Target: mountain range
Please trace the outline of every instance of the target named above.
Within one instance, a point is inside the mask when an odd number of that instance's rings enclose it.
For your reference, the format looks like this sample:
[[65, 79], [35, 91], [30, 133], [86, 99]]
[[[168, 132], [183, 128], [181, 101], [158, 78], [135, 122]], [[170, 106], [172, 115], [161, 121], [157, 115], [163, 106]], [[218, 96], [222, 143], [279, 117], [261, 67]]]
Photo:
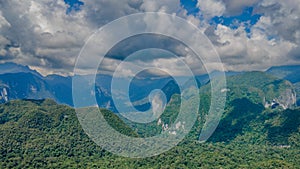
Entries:
[[[140, 159], [132, 159], [115, 156], [94, 143], [83, 130], [77, 118], [74, 108], [68, 106], [72, 106], [72, 77], [65, 77], [57, 75], [49, 75], [45, 77], [27, 67], [14, 64], [0, 66], [14, 71], [13, 73], [0, 73], [1, 99], [4, 103], [0, 104], [0, 134], [2, 138], [0, 142], [0, 168], [121, 168], [270, 168], [296, 168], [300, 166], [300, 111], [296, 104], [298, 79], [293, 74], [297, 73], [298, 66], [271, 68], [265, 72], [227, 72], [227, 86], [222, 91], [227, 91], [225, 108], [221, 115], [220, 121], [215, 131], [206, 142], [199, 141], [199, 134], [205, 126], [208, 118], [211, 96], [211, 86], [208, 75], [197, 76], [197, 82], [199, 86], [200, 105], [195, 123], [184, 139], [176, 146], [170, 150], [155, 157]], [[111, 76], [105, 75], [97, 75], [96, 82], [96, 93], [98, 104], [107, 109], [101, 109], [102, 114], [110, 126], [121, 133], [133, 137], [151, 137], [166, 131], [173, 135], [180, 131], [174, 130], [167, 126], [177, 126], [181, 129], [185, 129], [185, 123], [176, 120], [180, 109], [181, 98], [178, 86], [173, 79], [169, 77], [154, 79], [134, 79], [130, 87], [130, 95], [133, 103], [140, 103], [135, 105], [137, 109], [142, 110], [148, 109], [150, 104], [146, 102], [141, 103], [150, 91], [158, 88], [166, 93], [167, 104], [162, 115], [153, 121], [145, 124], [130, 121], [114, 111], [113, 104], [107, 106], [109, 102], [113, 103], [110, 92]], [[217, 78], [219, 73], [213, 71], [213, 77]], [[86, 81], [90, 79], [89, 75], [84, 77]], [[66, 104], [61, 105], [55, 102]], [[118, 79], [121, 83], [123, 79]]]
[[[1, 137], [0, 144], [0, 168], [7, 168], [200, 168], [298, 168], [300, 164], [300, 134], [300, 109], [284, 110], [278, 107], [274, 109], [266, 108], [261, 104], [254, 103], [247, 97], [232, 99], [227, 102], [226, 109], [218, 127], [210, 139], [206, 142], [197, 141], [203, 118], [207, 112], [205, 107], [199, 109], [199, 116], [193, 128], [186, 138], [176, 146], [167, 152], [153, 157], [132, 159], [118, 156], [110, 153], [94, 143], [83, 130], [78, 120], [74, 109], [64, 105], [58, 105], [52, 100], [20, 100], [10, 101], [4, 104], [0, 104], [0, 133]], [[156, 130], [160, 133], [163, 129], [161, 125], [156, 122], [142, 126], [135, 125], [125, 122], [116, 114], [101, 108], [101, 113], [112, 127], [123, 134], [133, 137], [144, 137]], [[166, 111], [161, 117], [162, 123], [171, 125], [174, 116], [171, 112], [176, 112], [177, 99], [178, 95], [174, 94]], [[206, 93], [200, 97], [205, 98]]]
[[[50, 98], [61, 104], [65, 104], [70, 106], [74, 106], [72, 98], [72, 77], [70, 76], [51, 75], [43, 76], [36, 71], [31, 69], [27, 66], [20, 65], [13, 63], [0, 64], [0, 102], [5, 102], [9, 100], [22, 99], [39, 99]], [[140, 100], [145, 100], [153, 89], [161, 89], [165, 94], [168, 103], [173, 94], [180, 93], [180, 89], [175, 81], [172, 77], [168, 77], [154, 78], [146, 77], [144, 78], [134, 78], [130, 84], [129, 97], [131, 102], [138, 103], [142, 103], [140, 104], [134, 105], [137, 110], [147, 110], [150, 106], [149, 102], [143, 102]], [[95, 87], [97, 102], [100, 107], [107, 108], [115, 112], [118, 112], [114, 104], [111, 91], [111, 83], [112, 77], [108, 75], [98, 74], [96, 77]], [[298, 75], [300, 68], [300, 66], [281, 66], [277, 67], [273, 67], [264, 72], [265, 73], [278, 78], [287, 80], [291, 82], [296, 92], [297, 104], [300, 104], [300, 79]], [[208, 74], [195, 76], [199, 87], [209, 83], [209, 78]], [[246, 72], [225, 72], [227, 77], [235, 76], [240, 74], [244, 74]], [[217, 71], [211, 73], [211, 77], [217, 77], [221, 73]], [[120, 84], [125, 83], [127, 79], [117, 78], [117, 80]], [[89, 75], [79, 77], [87, 80], [92, 77]], [[80, 106], [90, 106], [93, 104], [87, 101], [86, 103]], [[84, 91], [83, 93], [93, 93], [90, 91]]]
[[[1, 102], [5, 102], [9, 100], [22, 99], [40, 99], [49, 98], [53, 99], [59, 103], [73, 106], [72, 93], [72, 77], [70, 76], [65, 77], [63, 76], [52, 74], [54, 75], [43, 76], [36, 71], [31, 69], [27, 66], [24, 66], [13, 63], [6, 63], [4, 64], [0, 64], [0, 90], [3, 96], [0, 99]], [[179, 89], [177, 85], [174, 83], [174, 79], [170, 77], [163, 77], [165, 78], [153, 79], [148, 78], [142, 79], [134, 79], [130, 85], [130, 99], [134, 102], [147, 97], [153, 89], [161, 89], [167, 93], [167, 100], [175, 93], [178, 93]], [[96, 77], [95, 88], [98, 105], [101, 107], [108, 108], [114, 111], [117, 111], [114, 106], [111, 94], [111, 86], [112, 76], [99, 74]], [[83, 76], [78, 76], [82, 79], [86, 79], [88, 81], [93, 76], [87, 75]], [[116, 81], [120, 83], [125, 83], [127, 79], [118, 78]], [[138, 109], [145, 109], [144, 107], [150, 106], [146, 104], [144, 105], [137, 105]], [[87, 102], [83, 106], [91, 106], [91, 103]], [[91, 91], [86, 92], [91, 94]]]

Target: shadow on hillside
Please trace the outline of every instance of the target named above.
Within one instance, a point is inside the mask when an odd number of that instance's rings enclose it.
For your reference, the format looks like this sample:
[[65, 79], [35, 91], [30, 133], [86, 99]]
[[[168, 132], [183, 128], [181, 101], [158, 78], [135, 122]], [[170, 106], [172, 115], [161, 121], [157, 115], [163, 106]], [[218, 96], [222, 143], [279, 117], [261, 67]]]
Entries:
[[242, 98], [240, 99], [236, 99], [232, 101], [229, 105], [232, 109], [230, 109], [220, 122], [219, 125], [209, 141], [216, 142], [229, 142], [236, 138], [237, 136], [242, 134], [244, 130], [249, 130], [249, 125], [251, 121], [256, 119], [259, 114], [263, 111], [264, 107], [263, 105], [257, 104], [252, 103], [251, 101], [246, 98]]
[[273, 126], [270, 124], [268, 124], [264, 127], [268, 129], [268, 131], [267, 140], [271, 143], [275, 145], [283, 144], [287, 144], [288, 142], [288, 138], [292, 133], [297, 132], [300, 125], [300, 113], [299, 109], [297, 110], [286, 110], [282, 112], [279, 112], [279, 118], [276, 119], [279, 120], [280, 124], [275, 126]]

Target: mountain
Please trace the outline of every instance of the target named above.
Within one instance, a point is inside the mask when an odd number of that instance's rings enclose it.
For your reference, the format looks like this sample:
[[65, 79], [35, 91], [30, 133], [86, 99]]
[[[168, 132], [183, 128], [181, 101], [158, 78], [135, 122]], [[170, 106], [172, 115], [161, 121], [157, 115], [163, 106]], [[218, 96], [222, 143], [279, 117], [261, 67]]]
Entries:
[[[198, 86], [202, 86], [208, 83], [209, 83], [210, 79], [211, 78], [215, 78], [223, 74], [224, 73], [223, 72], [218, 71], [214, 71], [210, 73], [210, 77], [209, 74], [207, 74], [196, 76], [196, 78], [199, 84], [201, 84]], [[240, 74], [244, 73], [243, 72], [227, 71], [225, 73], [224, 71], [225, 76], [228, 77]]]
[[[267, 138], [273, 130], [269, 130], [270, 124], [273, 126], [284, 124], [286, 119], [285, 114], [291, 118], [295, 118], [299, 116], [298, 110], [289, 110], [296, 108], [296, 97], [293, 84], [285, 80], [276, 78], [263, 72], [248, 72], [233, 76], [227, 78], [227, 85], [226, 89], [221, 89], [227, 92], [225, 109], [220, 122], [215, 132], [209, 140], [213, 142], [219, 142], [234, 143], [243, 140], [249, 142], [260, 142], [259, 144], [271, 143], [275, 145], [287, 144], [287, 142], [275, 141], [270, 138]], [[201, 117], [206, 117], [210, 104], [210, 83], [200, 88], [200, 93], [201, 99], [199, 112]], [[200, 118], [194, 132], [198, 134], [206, 120], [205, 118]], [[290, 120], [288, 126], [292, 128], [295, 135], [300, 123]], [[291, 112], [297, 113], [292, 117]], [[296, 128], [292, 127], [295, 123]], [[286, 134], [286, 139], [289, 137]]]
[[[218, 130], [221, 136], [218, 135], [212, 138], [213, 140], [224, 141], [228, 140], [224, 138], [224, 140], [218, 139], [222, 136], [224, 136], [228, 133], [228, 137], [231, 141], [236, 138], [236, 134], [241, 134], [243, 126], [247, 126], [247, 120], [249, 123], [253, 120], [255, 122], [256, 117], [269, 118], [268, 115], [264, 115], [265, 112], [281, 112], [287, 110], [296, 108], [296, 103], [294, 87], [289, 81], [276, 78], [263, 72], [247, 72], [232, 76], [227, 78], [227, 87], [221, 90], [227, 92], [225, 109], [222, 117], [223, 121], [217, 130]], [[134, 127], [138, 134], [144, 137], [153, 136], [161, 132], [163, 129], [162, 125], [167, 125], [169, 126], [174, 123], [179, 112], [181, 100], [180, 95], [176, 94], [171, 97], [171, 98], [164, 112], [158, 120], [145, 124], [138, 124], [129, 122], [123, 119], [129, 126]], [[199, 117], [191, 133], [194, 133], [189, 137], [194, 140], [198, 140], [199, 134], [207, 119], [203, 117], [207, 117], [210, 105], [211, 97], [211, 84], [209, 83], [200, 88], [200, 96]], [[264, 126], [264, 121], [261, 123], [256, 123], [257, 126]], [[235, 128], [241, 128], [240, 130], [236, 130]], [[229, 131], [224, 134], [223, 131]]]
[[[73, 106], [72, 89], [72, 77], [66, 77], [58, 75], [49, 75], [44, 77], [35, 71], [26, 66], [19, 65], [12, 63], [0, 64], [0, 102], [5, 102], [12, 99], [35, 99], [50, 98], [54, 99], [59, 103]], [[134, 107], [139, 110], [144, 111], [149, 109], [150, 105], [148, 97], [152, 90], [157, 89], [164, 91], [168, 103], [172, 95], [180, 92], [177, 84], [172, 77], [135, 77], [130, 81], [129, 92], [128, 94], [123, 92], [124, 84], [129, 83], [127, 78], [113, 78], [117, 83], [117, 89], [114, 89], [121, 101], [117, 103], [126, 103], [129, 101], [125, 99], [129, 93], [130, 102], [134, 103]], [[86, 97], [86, 94], [96, 95], [97, 102], [100, 107], [107, 108], [115, 112], [118, 112], [115, 103], [112, 98], [111, 87], [112, 76], [99, 74], [96, 77], [96, 86], [86, 86], [86, 84], [93, 84], [91, 75], [77, 76], [83, 80], [79, 81], [86, 87], [78, 89], [82, 90], [80, 97]], [[296, 92], [297, 102], [298, 104], [300, 101], [300, 82], [297, 82], [299, 66], [271, 67], [266, 73], [276, 77], [282, 77], [293, 82], [294, 90], [289, 92]], [[277, 105], [280, 100], [293, 99], [293, 98], [282, 94], [280, 98], [274, 96], [269, 92], [266, 98], [256, 98], [261, 100], [265, 99], [264, 104], [273, 105]], [[200, 76], [196, 76], [196, 80], [199, 87], [209, 83], [209, 75], [202, 75]], [[244, 72], [224, 72], [229, 79], [232, 77], [238, 78]], [[87, 100], [83, 105], [75, 105], [78, 106], [92, 106], [94, 103]], [[220, 72], [216, 71], [211, 73], [212, 78], [217, 78], [220, 74]], [[247, 81], [248, 84], [253, 83], [246, 78], [240, 80], [243, 81]], [[276, 89], [269, 85], [270, 90], [274, 93]], [[249, 86], [243, 85], [243, 88], [248, 88]], [[184, 77], [176, 77], [179, 79], [184, 79]], [[262, 90], [269, 90], [267, 87]], [[260, 80], [265, 81], [261, 77]], [[256, 94], [260, 94], [263, 92], [259, 92]], [[95, 94], [93, 91], [95, 88]], [[277, 81], [282, 85], [281, 82]]]
[[[300, 136], [299, 132], [300, 128], [300, 109], [288, 110], [283, 110], [277, 109], [272, 112], [270, 108], [267, 112], [262, 105], [257, 106], [246, 99], [238, 99], [232, 102], [233, 110], [227, 112], [220, 122], [219, 127], [208, 142], [204, 143], [197, 142], [196, 138], [198, 134], [192, 131], [190, 135], [197, 135], [188, 137], [172, 149], [164, 153], [154, 157], [133, 159], [116, 156], [104, 150], [91, 141], [82, 129], [77, 119], [74, 109], [64, 105], [59, 105], [51, 100], [47, 99], [45, 100], [21, 100], [11, 101], [4, 104], [0, 104], [0, 135], [2, 136], [0, 142], [0, 168], [112, 168], [195, 168], [199, 167], [204, 168], [295, 168], [299, 167], [300, 152]], [[136, 130], [129, 127], [117, 116], [113, 113], [107, 110], [102, 109], [102, 113], [109, 124], [118, 131], [126, 135], [134, 137], [138, 137]], [[175, 96], [169, 104], [170, 108], [174, 109]]]
[[26, 99], [24, 98], [31, 99], [32, 99], [54, 98], [54, 97], [50, 91], [48, 90], [50, 86], [40, 77], [30, 73], [9, 73], [5, 74], [0, 74], [0, 88], [5, 89], [7, 91], [9, 100], [10, 99]]
[[0, 64], [0, 74], [15, 73], [30, 73], [35, 75], [39, 77], [42, 77], [42, 75], [36, 71], [31, 69], [27, 66], [20, 65], [15, 63], [10, 62], [6, 62], [8, 63]]
[[[226, 81], [227, 85], [223, 90], [227, 92], [227, 104], [234, 100], [246, 98], [255, 104], [259, 104], [266, 108], [271, 108], [275, 104], [283, 109], [292, 108], [296, 106], [296, 94], [295, 89], [292, 83], [288, 81], [283, 79], [279, 79], [266, 73], [262, 72], [246, 72], [244, 73], [228, 77]], [[209, 96], [210, 90], [210, 84], [208, 84], [199, 89], [202, 92]]]
[[[16, 99], [37, 99], [50, 98], [55, 100], [59, 103], [74, 106], [72, 95], [72, 77], [70, 76], [65, 77], [63, 76], [53, 74], [45, 77], [34, 70], [31, 70], [28, 66], [24, 66], [13, 63], [0, 64], [0, 103]], [[87, 84], [94, 84], [91, 80], [94, 77], [91, 75], [75, 76], [79, 78], [84, 88], [81, 87], [82, 93], [79, 97], [86, 97], [86, 94], [94, 95], [93, 89], [95, 91], [97, 102], [100, 107], [107, 108], [115, 112], [118, 112], [113, 101], [111, 91], [111, 86], [112, 76], [107, 75], [97, 74], [94, 86], [87, 86]], [[134, 78], [130, 83], [129, 97], [132, 102], [134, 102], [147, 97], [153, 89], [161, 89], [165, 90], [168, 88], [167, 96], [168, 100], [173, 94], [178, 93], [178, 86], [172, 83], [172, 85], [167, 85], [172, 79], [171, 77], [153, 78], [149, 77], [145, 78]], [[128, 83], [128, 79], [124, 78], [115, 78], [114, 80], [118, 82], [121, 86], [126, 83]], [[144, 105], [140, 106], [140, 110], [149, 109], [149, 102]], [[76, 105], [79, 106], [92, 106], [94, 103], [87, 101], [82, 105]], [[126, 93], [122, 93], [122, 89], [119, 93], [119, 97], [125, 98]]]
[[[230, 86], [233, 82], [237, 86], [236, 78], [229, 79], [229, 91], [225, 111], [216, 130], [209, 141], [214, 142], [222, 142], [234, 144], [244, 142], [255, 144], [270, 144], [270, 145], [282, 147], [282, 145], [287, 145], [288, 148], [291, 145], [299, 145], [300, 117], [300, 109], [295, 107], [295, 99], [285, 99], [288, 97], [296, 97], [291, 92], [293, 89], [293, 85], [286, 81], [279, 82], [268, 76], [261, 76], [264, 80], [263, 84], [261, 79], [256, 76], [260, 74], [255, 73], [251, 75], [258, 78], [256, 82], [260, 82], [260, 84], [254, 82], [250, 85], [248, 85], [248, 90], [242, 87], [243, 92], [240, 91]], [[266, 105], [266, 99], [279, 101], [276, 106], [272, 106]], [[274, 82], [271, 86], [277, 90], [274, 91], [270, 90], [270, 84], [264, 83], [270, 80]], [[260, 100], [264, 97], [264, 101]], [[243, 79], [241, 76], [239, 79]]]
[[300, 65], [291, 65], [287, 66], [278, 66], [269, 68], [266, 72], [269, 74], [270, 74], [281, 79], [284, 79], [289, 81], [292, 82], [295, 88], [297, 95], [297, 105], [300, 105], [300, 78], [299, 74], [300, 70]]
[[299, 144], [299, 140], [300, 114], [299, 109], [276, 110], [264, 109], [263, 105], [256, 104], [245, 98], [242, 99], [236, 99], [230, 103], [229, 107], [221, 120], [215, 132], [209, 140], [209, 141], [214, 142], [236, 143], [241, 142], [245, 142], [255, 144], [267, 144], [275, 146], [286, 145], [290, 146]]
[[[34, 74], [31, 72], [24, 73], [23, 71], [19, 73], [12, 73], [0, 74], [0, 91], [6, 91], [7, 95], [6, 97], [6, 101], [18, 99], [40, 99], [49, 98], [54, 99], [58, 102], [64, 104], [72, 105], [71, 84], [71, 79], [69, 78], [56, 75], [57, 76], [49, 76], [45, 77]], [[4, 99], [0, 99], [1, 102], [5, 102]]]
[[[72, 105], [72, 77], [65, 77], [57, 75], [41, 76], [30, 71], [24, 72], [0, 73], [0, 99], [2, 103], [0, 107], [0, 168], [200, 168], [297, 168], [300, 164], [300, 109], [296, 107], [295, 81], [291, 82], [287, 80], [278, 78], [273, 74], [262, 72], [255, 72], [233, 73], [227, 76], [227, 87], [220, 90], [228, 93], [225, 108], [221, 117], [220, 122], [212, 136], [204, 143], [199, 141], [199, 134], [205, 126], [210, 105], [211, 89], [210, 81], [206, 79], [207, 75], [197, 79], [197, 83], [200, 87], [200, 105], [196, 122], [187, 136], [177, 146], [162, 154], [153, 157], [132, 159], [120, 157], [112, 154], [93, 143], [83, 130], [78, 120], [74, 108], [57, 104], [56, 102]], [[178, 131], [167, 127], [174, 125], [183, 130], [185, 126], [184, 121], [176, 121], [180, 107], [181, 99], [178, 86], [172, 77], [150, 79], [135, 78], [130, 85], [130, 98], [133, 103], [140, 103], [145, 100], [144, 104], [137, 104], [141, 110], [149, 108], [149, 99], [145, 99], [153, 89], [160, 89], [166, 93], [167, 104], [164, 113], [157, 119], [146, 124], [131, 122], [122, 116], [105, 109], [101, 111], [108, 123], [116, 130], [123, 134], [133, 137], [151, 137], [163, 132], [176, 135]], [[111, 76], [103, 75], [97, 75], [95, 88], [98, 103], [101, 107], [105, 107], [114, 110], [114, 104], [111, 98]], [[83, 95], [87, 92], [92, 94], [89, 87], [82, 85], [91, 80], [90, 76], [74, 77], [84, 79], [80, 85]], [[118, 85], [122, 86], [126, 79], [117, 78]], [[21, 66], [19, 70], [28, 69]], [[190, 80], [185, 85], [190, 86]], [[214, 74], [217, 79], [218, 73]], [[52, 100], [42, 98], [52, 98]]]
[[[162, 100], [160, 101], [168, 103], [173, 95], [176, 94], [180, 94], [180, 90], [178, 84], [174, 81], [176, 80], [170, 79], [171, 80], [167, 79], [170, 80], [162, 87], [160, 87], [162, 92], [163, 92], [166, 98], [165, 99], [167, 100]], [[131, 99], [136, 101], [133, 102], [133, 105], [137, 110], [142, 111], [146, 111], [150, 109], [151, 107], [151, 105], [148, 97], [150, 94], [151, 90], [147, 90], [147, 91], [148, 92], [141, 95], [145, 98], [140, 99], [142, 100]], [[153, 90], [157, 89], [154, 85]], [[168, 80], [166, 79], [165, 79], [166, 81]], [[142, 97], [137, 97], [140, 98]], [[161, 97], [160, 99], [162, 99]]]
[[[0, 105], [0, 132], [1, 138], [0, 143], [0, 168], [42, 168], [53, 165], [61, 168], [63, 166], [84, 167], [84, 163], [78, 164], [81, 157], [83, 158], [91, 156], [98, 158], [108, 153], [104, 151], [88, 138], [82, 129], [77, 119], [74, 109], [67, 106], [57, 104], [52, 100], [47, 99], [45, 100], [19, 100], [13, 101]], [[106, 110], [102, 110], [102, 112], [108, 122], [115, 124], [115, 128], [124, 134], [135, 137], [136, 133], [129, 128], [114, 114]]]
[[295, 106], [296, 100], [296, 94], [292, 83], [286, 80], [276, 78], [267, 74], [263, 72], [248, 72], [246, 73], [230, 77], [227, 80], [227, 86], [229, 91], [228, 94], [228, 100], [233, 100], [233, 99], [246, 97], [254, 103], [263, 105], [268, 108], [273, 102], [277, 103], [284, 109], [291, 108]]
[[63, 103], [68, 105], [73, 106], [72, 95], [72, 77], [68, 76], [69, 77], [65, 77], [57, 75], [49, 75], [45, 77], [44, 76], [44, 81], [49, 85], [49, 89], [48, 87], [49, 92], [53, 94], [54, 97], [53, 98], [59, 103]]
[[293, 83], [300, 82], [300, 78], [299, 74], [300, 70], [300, 65], [288, 65], [286, 66], [277, 66], [269, 68], [266, 72], [268, 72], [267, 73], [277, 77], [280, 78], [288, 80]]

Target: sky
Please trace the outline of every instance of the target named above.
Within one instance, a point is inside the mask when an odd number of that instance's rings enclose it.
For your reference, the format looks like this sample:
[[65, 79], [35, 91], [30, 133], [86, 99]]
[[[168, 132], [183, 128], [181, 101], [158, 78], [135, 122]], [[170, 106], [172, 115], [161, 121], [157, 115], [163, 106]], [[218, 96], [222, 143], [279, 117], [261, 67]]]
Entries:
[[[209, 38], [219, 55], [226, 70], [239, 71], [264, 70], [272, 66], [300, 64], [300, 0], [281, 1], [277, 0], [254, 0], [250, 1], [230, 0], [146, 0], [33, 0], [24, 1], [13, 0], [0, 1], [0, 63], [13, 62], [29, 66], [45, 75], [50, 74], [72, 75], [77, 56], [88, 38], [99, 28], [112, 21], [126, 15], [143, 12], [162, 12], [175, 15], [187, 20], [192, 23]], [[163, 56], [152, 59], [143, 58], [144, 65], [152, 65], [176, 63], [180, 59], [190, 64], [195, 72], [201, 74], [203, 70], [199, 62], [194, 62], [193, 57], [185, 53], [179, 42], [171, 42], [163, 37], [147, 38], [145, 44], [152, 44], [156, 41], [159, 47], [175, 51], [181, 58], [172, 58]], [[105, 73], [112, 72], [124, 59], [122, 50], [126, 49], [130, 51], [142, 42], [134, 38], [123, 45], [121, 43], [103, 62], [101, 67]], [[175, 72], [178, 68], [171, 65], [168, 71]], [[170, 31], [180, 31], [180, 29], [170, 29]], [[163, 24], [154, 26], [163, 28]], [[124, 67], [124, 72], [131, 73], [125, 70], [129, 67]], [[160, 41], [165, 43], [158, 43]]]

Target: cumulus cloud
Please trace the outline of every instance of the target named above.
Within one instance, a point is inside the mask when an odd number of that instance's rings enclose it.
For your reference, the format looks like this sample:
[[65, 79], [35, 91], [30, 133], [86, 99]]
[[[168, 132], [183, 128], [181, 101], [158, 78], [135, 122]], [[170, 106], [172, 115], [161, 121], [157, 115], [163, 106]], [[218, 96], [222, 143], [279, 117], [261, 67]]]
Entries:
[[233, 28], [220, 24], [215, 27], [211, 26], [206, 29], [205, 34], [211, 39], [227, 69], [232, 70], [263, 70], [271, 66], [287, 64], [300, 64], [299, 60], [300, 24], [300, 11], [299, 2], [291, 0], [286, 1], [268, 0], [242, 1], [230, 1], [222, 0], [226, 8], [223, 15], [230, 16], [239, 15], [244, 8], [251, 6], [254, 8], [254, 13], [262, 15], [258, 21], [258, 22], [251, 26], [250, 33], [245, 31], [245, 27], [247, 23], [241, 23], [237, 25], [237, 28]]
[[247, 70], [263, 70], [271, 66], [281, 64], [283, 60], [286, 60], [287, 54], [295, 45], [290, 42], [282, 40], [269, 39], [264, 33], [265, 32], [258, 29], [253, 30], [251, 37], [248, 37], [243, 27], [234, 30], [228, 27], [222, 25], [218, 25], [215, 32], [216, 36], [218, 37], [217, 42], [219, 42], [215, 46], [221, 56], [223, 62], [229, 70], [240, 70], [238, 71]]
[[[155, 1], [129, 0], [125, 1], [107, 0], [96, 1], [88, 0], [83, 1], [84, 4], [79, 11], [67, 13], [69, 6], [62, 0], [48, 1], [50, 0], [43, 0], [39, 1], [35, 0], [25, 1], [12, 0], [10, 1], [0, 1], [0, 8], [0, 60], [2, 62], [11, 61], [25, 64], [38, 69], [51, 72], [67, 74], [71, 72], [78, 55], [87, 38], [100, 27], [107, 23], [126, 15], [141, 12], [155, 12], [157, 11], [170, 13], [179, 12], [181, 8], [179, 0]], [[59, 72], [63, 70], [65, 72]]]
[[10, 1], [1, 1], [1, 18], [6, 20], [6, 26], [1, 26], [0, 30], [3, 37], [4, 35], [7, 40], [6, 44], [4, 48], [8, 52], [3, 56], [10, 56], [9, 59], [16, 62], [33, 66], [42, 66], [46, 69], [51, 68], [70, 68], [74, 63], [74, 59], [78, 54], [80, 47], [84, 44], [84, 40], [91, 32], [91, 31], [80, 14], [69, 15], [65, 14], [68, 7], [62, 0], [50, 1], [43, 0], [41, 1], [23, 1], [14, 0]]
[[103, 0], [99, 1], [89, 0], [83, 0], [84, 4], [81, 12], [83, 12], [85, 16], [85, 20], [87, 20], [88, 21], [90, 25], [88, 26], [92, 26], [96, 29], [97, 29], [105, 24], [110, 22], [120, 17], [134, 13], [141, 12], [140, 8], [144, 1], [140, 0], [125, 0], [121, 1], [115, 0]]
[[[202, 0], [197, 3], [200, 13], [195, 15], [187, 15], [187, 11], [182, 6], [179, 0], [152, 1], [144, 0], [126, 0], [122, 1], [110, 0], [95, 1], [91, 0], [82, 0], [84, 4], [79, 11], [66, 12], [69, 7], [63, 0], [31, 0], [27, 1], [11, 0], [0, 2], [0, 62], [11, 61], [28, 65], [47, 74], [51, 73], [70, 74], [80, 50], [89, 36], [93, 34], [98, 28], [114, 20], [126, 15], [142, 12], [163, 12], [180, 16], [196, 26], [208, 36], [218, 52], [227, 69], [232, 70], [262, 70], [274, 65], [299, 63], [300, 41], [300, 2], [293, 0], [282, 1], [274, 0], [257, 0], [249, 1], [227, 0]], [[167, 41], [162, 38], [154, 37], [148, 41], [142, 40], [132, 40], [115, 47], [104, 62], [103, 71], [109, 72], [121, 62], [125, 56], [137, 49], [147, 47], [160, 47], [174, 52], [190, 66], [197, 73], [203, 72], [203, 66], [199, 66], [200, 62], [195, 60], [194, 56], [185, 50], [185, 46], [179, 43]], [[248, 23], [238, 23], [235, 28], [220, 24], [211, 25], [210, 19], [216, 16], [233, 16], [241, 14], [246, 7], [252, 7], [254, 13], [262, 15], [256, 23], [246, 33], [245, 28]], [[195, 37], [179, 27], [169, 27], [169, 20], [153, 25], [146, 25], [150, 27], [154, 27], [174, 33], [191, 39]], [[148, 60], [143, 60], [145, 64], [154, 66], [162, 64], [176, 63], [180, 60], [165, 56], [158, 56]], [[173, 68], [170, 64], [169, 70], [177, 73], [176, 64]]]
[[266, 33], [270, 35], [277, 36], [285, 40], [293, 42], [299, 42], [300, 14], [300, 5], [299, 1], [289, 0], [282, 2], [284, 1], [269, 1], [263, 0], [265, 1], [260, 2], [256, 9], [256, 12], [261, 13], [265, 16], [264, 20], [261, 20], [260, 24], [261, 28], [262, 29], [266, 30]]
[[197, 4], [197, 5], [200, 9], [202, 14], [204, 15], [204, 18], [208, 18], [209, 19], [215, 16], [221, 16], [225, 11], [226, 10], [225, 5], [222, 1], [216, 0], [199, 0]]

